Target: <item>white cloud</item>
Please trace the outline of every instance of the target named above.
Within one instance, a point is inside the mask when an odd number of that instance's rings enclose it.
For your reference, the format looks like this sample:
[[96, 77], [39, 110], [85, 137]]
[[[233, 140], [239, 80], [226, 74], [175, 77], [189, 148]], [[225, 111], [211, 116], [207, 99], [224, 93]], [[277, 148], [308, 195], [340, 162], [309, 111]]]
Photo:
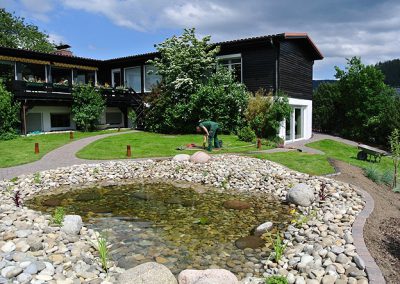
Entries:
[[49, 33], [49, 40], [50, 42], [55, 44], [57, 45], [61, 43], [65, 43], [67, 42], [65, 38], [63, 36], [56, 33]]
[[49, 13], [53, 10], [54, 6], [54, 1], [50, 0], [20, 0], [21, 4], [22, 4], [23, 14], [24, 16], [42, 21], [47, 22], [49, 21]]

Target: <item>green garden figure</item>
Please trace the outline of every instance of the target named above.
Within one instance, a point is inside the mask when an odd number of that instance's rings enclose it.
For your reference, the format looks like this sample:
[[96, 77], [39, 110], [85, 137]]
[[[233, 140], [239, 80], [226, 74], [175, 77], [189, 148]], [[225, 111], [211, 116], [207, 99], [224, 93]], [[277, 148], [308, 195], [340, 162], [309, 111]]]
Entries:
[[208, 146], [207, 151], [212, 151], [213, 140], [214, 142], [214, 148], [219, 149], [220, 147], [219, 141], [218, 138], [218, 131], [220, 131], [220, 129], [218, 123], [211, 121], [203, 121], [199, 123], [200, 124], [196, 127], [196, 131], [199, 133], [203, 132], [204, 134], [204, 138], [203, 145], [205, 146], [206, 141], [208, 140]]

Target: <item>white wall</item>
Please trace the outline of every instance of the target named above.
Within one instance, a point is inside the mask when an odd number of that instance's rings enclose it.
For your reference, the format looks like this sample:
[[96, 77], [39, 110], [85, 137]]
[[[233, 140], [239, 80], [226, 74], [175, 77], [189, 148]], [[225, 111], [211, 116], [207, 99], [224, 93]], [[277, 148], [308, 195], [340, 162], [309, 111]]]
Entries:
[[70, 127], [65, 128], [63, 127], [51, 127], [51, 123], [50, 116], [51, 113], [71, 113], [71, 109], [70, 107], [62, 106], [35, 106], [27, 111], [27, 113], [41, 113], [42, 115], [42, 131], [46, 132], [53, 131], [65, 130], [76, 129], [76, 125], [72, 119], [72, 114], [70, 117]]
[[[302, 140], [310, 139], [312, 136], [312, 100], [305, 100], [301, 99], [289, 98], [289, 104], [293, 107], [302, 107], [304, 111], [303, 124], [303, 138], [295, 140], [295, 141]], [[281, 121], [281, 126], [279, 132], [279, 136], [283, 139], [285, 140], [286, 132], [286, 124], [284, 120], [282, 123]], [[294, 142], [294, 141], [285, 141], [285, 145], [287, 143]]]

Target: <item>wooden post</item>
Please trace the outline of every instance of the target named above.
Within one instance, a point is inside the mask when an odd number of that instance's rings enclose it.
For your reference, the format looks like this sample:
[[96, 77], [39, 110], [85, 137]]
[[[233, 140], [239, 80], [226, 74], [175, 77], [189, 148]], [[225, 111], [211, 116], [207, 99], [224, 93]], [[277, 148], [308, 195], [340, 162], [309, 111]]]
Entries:
[[23, 108], [22, 122], [23, 128], [23, 133], [26, 137], [27, 133], [27, 129], [26, 116], [26, 105], [24, 104], [22, 108]]
[[257, 149], [261, 150], [262, 144], [261, 143], [261, 139], [259, 138], [257, 138]]
[[69, 135], [70, 133], [69, 137], [70, 135], [70, 140], [73, 140], [74, 139], [74, 135], [73, 131], [70, 131]]
[[39, 143], [36, 142], [35, 145], [35, 154], [39, 154]]
[[131, 157], [131, 145], [127, 145], [127, 157]]

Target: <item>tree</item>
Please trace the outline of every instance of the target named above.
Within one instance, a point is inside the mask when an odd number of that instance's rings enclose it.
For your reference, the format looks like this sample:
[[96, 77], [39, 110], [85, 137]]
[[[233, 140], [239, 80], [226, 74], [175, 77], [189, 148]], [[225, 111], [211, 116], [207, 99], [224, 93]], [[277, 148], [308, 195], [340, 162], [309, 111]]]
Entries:
[[395, 119], [399, 117], [399, 112], [395, 108], [398, 103], [398, 98], [395, 93], [395, 90], [391, 88], [384, 83], [384, 76], [381, 71], [371, 65], [367, 66], [363, 65], [359, 57], [354, 57], [348, 60], [345, 70], [335, 67], [336, 71], [337, 85], [340, 93], [340, 97], [335, 114], [339, 116], [339, 127], [343, 136], [361, 141], [365, 141], [378, 144], [383, 144], [387, 143], [386, 137], [388, 137], [391, 132], [400, 122]]
[[400, 166], [400, 133], [399, 129], [394, 129], [389, 138], [390, 147], [391, 149], [394, 166], [393, 188], [394, 190], [397, 186], [397, 181], [398, 169]]
[[43, 52], [50, 52], [54, 50], [54, 45], [49, 42], [49, 36], [45, 33], [39, 30], [37, 26], [30, 24], [26, 23], [24, 18], [22, 18], [8, 12], [4, 9], [0, 9], [0, 46], [8, 47], [13, 48], [20, 48]]
[[288, 97], [281, 91], [276, 92], [275, 94], [269, 93], [262, 89], [261, 89], [252, 97], [250, 97], [248, 105], [245, 114], [246, 119], [250, 126], [255, 132], [258, 137], [261, 138], [275, 139], [278, 133], [281, 122], [289, 118], [291, 112], [291, 108], [289, 104]]
[[341, 124], [340, 118], [341, 116], [337, 114], [340, 109], [340, 97], [341, 95], [337, 83], [321, 83], [315, 91], [313, 95], [313, 124], [314, 128], [321, 130], [326, 133], [331, 133], [336, 131], [340, 129], [339, 124]]
[[14, 138], [16, 135], [16, 129], [18, 125], [19, 121], [19, 116], [18, 118], [20, 108], [20, 104], [13, 101], [13, 95], [7, 91], [3, 84], [0, 81], [0, 140], [8, 140]]
[[377, 68], [381, 70], [385, 77], [385, 83], [391, 86], [395, 87], [399, 87], [400, 85], [400, 59], [393, 59], [395, 60], [391, 60], [383, 62], [379, 62], [376, 66]]
[[77, 125], [78, 128], [84, 131], [93, 130], [98, 119], [101, 114], [105, 108], [105, 101], [99, 91], [94, 87], [90, 84], [83, 84], [74, 86], [72, 94], [73, 100], [72, 109], [73, 119]]

